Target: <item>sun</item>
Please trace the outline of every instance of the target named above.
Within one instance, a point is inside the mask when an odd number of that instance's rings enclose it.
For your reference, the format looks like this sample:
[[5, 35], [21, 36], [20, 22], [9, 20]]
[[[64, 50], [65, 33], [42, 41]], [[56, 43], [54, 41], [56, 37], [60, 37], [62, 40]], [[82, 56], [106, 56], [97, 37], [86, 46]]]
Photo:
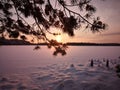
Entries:
[[56, 40], [59, 42], [62, 42], [62, 38], [61, 35], [57, 35], [59, 36], [56, 36]]

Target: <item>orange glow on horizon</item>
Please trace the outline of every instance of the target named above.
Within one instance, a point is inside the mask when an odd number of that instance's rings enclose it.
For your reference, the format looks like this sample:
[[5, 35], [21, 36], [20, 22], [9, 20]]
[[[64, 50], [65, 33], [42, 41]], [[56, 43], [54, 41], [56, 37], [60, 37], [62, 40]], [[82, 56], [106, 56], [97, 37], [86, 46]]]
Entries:
[[62, 37], [63, 36], [59, 35], [57, 37], [56, 35], [56, 39], [58, 42], [62, 42]]

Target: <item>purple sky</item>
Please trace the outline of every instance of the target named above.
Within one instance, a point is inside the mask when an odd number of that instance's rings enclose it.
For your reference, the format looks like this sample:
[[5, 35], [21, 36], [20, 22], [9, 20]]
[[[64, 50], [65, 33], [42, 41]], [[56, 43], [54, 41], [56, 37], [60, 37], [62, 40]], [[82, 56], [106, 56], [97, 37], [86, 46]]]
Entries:
[[[89, 30], [75, 30], [75, 36], [73, 38], [68, 36], [69, 35], [62, 35], [62, 41], [65, 42], [89, 42], [104, 43], [120, 43], [120, 0], [92, 0], [92, 4], [97, 8], [97, 12], [95, 14], [96, 18], [98, 16], [100, 16], [101, 20], [106, 23], [108, 24], [108, 28], [104, 31], [100, 33], [96, 33], [94, 34]], [[54, 0], [49, 0], [52, 2], [50, 3], [55, 3]], [[31, 22], [32, 22], [30, 18], [29, 20]], [[75, 10], [77, 11], [76, 8]]]
[[76, 36], [73, 38], [68, 37], [69, 41], [82, 42], [94, 42], [109, 43], [120, 43], [120, 0], [103, 0], [105, 1], [97, 0], [93, 0], [92, 4], [93, 2], [93, 4], [97, 9], [97, 11], [95, 15], [98, 16], [100, 16], [101, 20], [109, 25], [107, 29], [108, 30], [102, 31], [104, 32], [94, 34], [87, 30], [83, 31], [76, 31]]

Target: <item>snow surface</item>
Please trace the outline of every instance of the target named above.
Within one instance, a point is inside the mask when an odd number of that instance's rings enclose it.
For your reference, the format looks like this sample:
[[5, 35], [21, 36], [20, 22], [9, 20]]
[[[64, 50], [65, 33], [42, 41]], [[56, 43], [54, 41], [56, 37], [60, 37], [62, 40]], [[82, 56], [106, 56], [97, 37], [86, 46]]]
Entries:
[[90, 67], [89, 64], [84, 65], [82, 64], [74, 63], [70, 64], [62, 63], [60, 64], [53, 64], [45, 66], [36, 67], [32, 67], [28, 68], [22, 72], [18, 73], [4, 74], [6, 73], [0, 73], [0, 90], [120, 90], [120, 78], [118, 78], [114, 69], [112, 65], [111, 64], [111, 68], [108, 68], [103, 65], [101, 66], [97, 64], [94, 65], [94, 67]]

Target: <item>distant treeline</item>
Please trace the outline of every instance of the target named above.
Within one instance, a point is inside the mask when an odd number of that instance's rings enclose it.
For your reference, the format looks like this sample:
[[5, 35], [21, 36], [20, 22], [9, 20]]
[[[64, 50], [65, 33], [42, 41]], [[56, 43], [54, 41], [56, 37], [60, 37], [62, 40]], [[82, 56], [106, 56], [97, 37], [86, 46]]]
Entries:
[[0, 38], [0, 45], [31, 45], [31, 43], [27, 41], [22, 40], [14, 39], [9, 40], [9, 39]]
[[71, 43], [67, 43], [67, 45], [74, 46], [120, 46], [120, 43], [83, 43], [79, 42], [81, 43], [74, 42], [76, 43], [73, 42], [69, 42]]
[[[120, 46], [120, 43], [88, 43], [84, 42], [86, 43], [82, 42], [68, 42], [70, 43], [65, 43], [69, 46]], [[0, 45], [37, 45], [32, 43], [31, 43], [27, 41], [15, 39], [10, 40], [6, 39], [0, 38]], [[47, 45], [47, 43], [39, 43], [39, 45]]]

